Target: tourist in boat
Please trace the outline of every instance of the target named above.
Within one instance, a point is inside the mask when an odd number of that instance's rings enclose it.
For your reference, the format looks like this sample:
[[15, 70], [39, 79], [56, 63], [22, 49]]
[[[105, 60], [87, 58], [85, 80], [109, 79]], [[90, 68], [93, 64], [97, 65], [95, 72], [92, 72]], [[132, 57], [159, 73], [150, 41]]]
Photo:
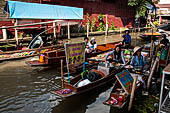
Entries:
[[90, 54], [92, 52], [96, 52], [97, 48], [97, 44], [95, 39], [96, 38], [92, 37], [88, 45], [90, 49]]
[[123, 45], [124, 46], [126, 47], [124, 48], [129, 48], [131, 45], [131, 36], [129, 34], [129, 30], [125, 30], [125, 34], [121, 37], [123, 37], [123, 43], [122, 41]]
[[125, 64], [129, 63], [132, 57], [131, 52], [130, 50], [126, 49], [124, 51], [123, 57], [124, 55], [124, 61], [123, 59], [124, 63]]
[[[121, 45], [116, 45], [115, 49], [107, 54], [105, 58], [105, 61], [113, 62], [117, 62], [125, 64], [124, 55], [123, 51], [121, 51]], [[110, 58], [109, 59], [109, 57], [110, 57]]]
[[87, 46], [89, 42], [89, 38], [88, 37], [84, 37], [85, 46]]
[[136, 46], [134, 49], [134, 53], [132, 58], [130, 64], [131, 65], [135, 68], [138, 68], [143, 69], [143, 68], [146, 64], [146, 62], [144, 58], [141, 53], [142, 47]]
[[162, 45], [167, 46], [169, 45], [169, 41], [166, 37], [166, 34], [163, 34], [162, 36], [163, 38], [160, 42], [160, 44], [164, 44]]
[[84, 38], [85, 46], [85, 51], [86, 53], [90, 53], [89, 40], [89, 38], [87, 37]]

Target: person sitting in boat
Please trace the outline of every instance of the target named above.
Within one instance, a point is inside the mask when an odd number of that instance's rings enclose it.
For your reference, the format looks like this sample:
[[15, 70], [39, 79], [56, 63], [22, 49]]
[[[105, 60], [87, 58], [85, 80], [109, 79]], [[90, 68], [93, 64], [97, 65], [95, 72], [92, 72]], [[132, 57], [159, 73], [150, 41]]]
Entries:
[[169, 45], [169, 41], [166, 37], [166, 34], [163, 34], [162, 36], [163, 38], [160, 42], [160, 44], [164, 44], [162, 45], [167, 46]]
[[86, 53], [90, 53], [89, 41], [88, 43], [89, 40], [88, 37], [86, 37], [84, 38], [85, 46], [85, 51]]
[[125, 60], [124, 64], [128, 64], [126, 63], [130, 62], [132, 55], [131, 56], [131, 51], [127, 49], [125, 49], [124, 52], [124, 62]]
[[129, 48], [131, 45], [131, 36], [129, 34], [129, 30], [125, 30], [125, 34], [121, 37], [123, 37], [123, 43], [122, 41], [123, 45], [124, 46], [126, 47], [124, 48]]
[[96, 52], [97, 48], [97, 44], [95, 39], [96, 38], [92, 37], [88, 45], [90, 49], [90, 52]]
[[[116, 45], [115, 49], [107, 54], [105, 58], [105, 61], [113, 62], [117, 62], [125, 64], [124, 55], [122, 54], [124, 54], [122, 50], [121, 52], [121, 45]], [[109, 58], [110, 57], [112, 58]]]
[[141, 53], [142, 47], [136, 46], [134, 49], [134, 53], [132, 58], [130, 64], [131, 65], [135, 68], [140, 68], [142, 71], [143, 68], [146, 64], [146, 62], [144, 58]]

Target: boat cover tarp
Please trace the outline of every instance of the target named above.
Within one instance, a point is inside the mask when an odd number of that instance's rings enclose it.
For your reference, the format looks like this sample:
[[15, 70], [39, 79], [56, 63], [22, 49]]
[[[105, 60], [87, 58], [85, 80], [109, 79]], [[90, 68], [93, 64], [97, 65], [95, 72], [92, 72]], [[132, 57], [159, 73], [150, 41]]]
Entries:
[[70, 7], [66, 6], [54, 5], [41, 4], [35, 3], [22, 2], [14, 1], [8, 1], [8, 6], [10, 14], [10, 18], [14, 18], [15, 19], [19, 18], [24, 19], [83, 19], [83, 8]]

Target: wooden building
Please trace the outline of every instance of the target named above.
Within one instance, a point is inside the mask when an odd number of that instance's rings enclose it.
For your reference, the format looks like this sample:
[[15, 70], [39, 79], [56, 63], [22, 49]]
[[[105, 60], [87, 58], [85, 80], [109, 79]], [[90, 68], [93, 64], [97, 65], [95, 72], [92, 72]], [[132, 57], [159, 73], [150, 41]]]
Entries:
[[[113, 23], [114, 23], [114, 26], [118, 28], [121, 27], [133, 27], [133, 23], [135, 16], [135, 11], [136, 13], [135, 7], [128, 6], [128, 0], [17, 0], [15, 1], [20, 1], [37, 3], [46, 4], [59, 5], [75, 7], [79, 7], [84, 9], [84, 19], [80, 22], [84, 27], [87, 23], [87, 12], [90, 16], [89, 18], [91, 22], [95, 17], [96, 21], [96, 27], [98, 27], [99, 23], [98, 19], [98, 15], [101, 14], [104, 16], [103, 20], [105, 25], [106, 21], [106, 17], [107, 15], [107, 20], [110, 28]], [[6, 15], [3, 14], [3, 8], [4, 8], [6, 3], [5, 0], [1, 0], [0, 7], [0, 28], [1, 26], [5, 26], [14, 25], [13, 21], [12, 23], [12, 19], [8, 19]], [[43, 20], [24, 20], [19, 22], [21, 23], [19, 24], [31, 23], [39, 21], [45, 21]], [[2, 30], [0, 30], [0, 35], [2, 35]]]

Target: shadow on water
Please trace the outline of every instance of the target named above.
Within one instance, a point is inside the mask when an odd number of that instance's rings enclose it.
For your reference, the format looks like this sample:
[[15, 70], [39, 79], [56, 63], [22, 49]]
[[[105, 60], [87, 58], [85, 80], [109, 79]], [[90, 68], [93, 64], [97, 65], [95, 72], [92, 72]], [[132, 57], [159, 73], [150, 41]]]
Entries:
[[110, 82], [109, 86], [108, 84], [104, 86], [100, 87], [100, 89], [98, 89], [92, 90], [82, 94], [78, 95], [68, 98], [65, 99], [60, 102], [58, 106], [57, 104], [57, 106], [53, 108], [52, 113], [85, 113], [88, 108], [86, 107], [89, 105], [95, 102], [97, 97], [99, 97], [99, 95], [103, 92], [104, 92], [110, 88], [112, 84]]
[[110, 112], [108, 113], [130, 113], [132, 112], [128, 112], [128, 104], [130, 103], [126, 103], [126, 105], [121, 109], [116, 108], [112, 107], [110, 107]]

